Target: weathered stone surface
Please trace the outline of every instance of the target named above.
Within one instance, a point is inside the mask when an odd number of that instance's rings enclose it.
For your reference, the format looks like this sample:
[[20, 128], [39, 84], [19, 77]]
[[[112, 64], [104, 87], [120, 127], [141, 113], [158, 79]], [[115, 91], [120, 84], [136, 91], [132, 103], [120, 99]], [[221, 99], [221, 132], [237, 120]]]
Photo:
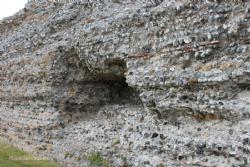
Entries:
[[99, 151], [109, 162], [111, 166], [222, 166], [250, 166], [250, 160], [250, 109], [249, 72], [250, 62], [250, 3], [239, 1], [211, 1], [137, 0], [110, 0], [62, 2], [54, 2], [43, 0], [32, 0], [17, 14], [1, 21], [0, 28], [0, 135], [7, 137], [19, 146], [36, 153], [54, 158], [66, 166], [88, 166], [87, 156]]

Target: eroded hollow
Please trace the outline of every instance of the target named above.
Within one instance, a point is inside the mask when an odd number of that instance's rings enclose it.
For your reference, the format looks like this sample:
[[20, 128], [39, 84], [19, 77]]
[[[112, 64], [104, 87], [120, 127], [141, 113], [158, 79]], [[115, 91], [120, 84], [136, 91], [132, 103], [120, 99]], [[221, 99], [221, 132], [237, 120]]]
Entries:
[[[69, 96], [64, 96], [61, 104], [60, 110], [62, 113], [63, 118], [66, 122], [70, 122], [85, 118], [89, 118], [96, 115], [100, 108], [106, 105], [137, 105], [141, 106], [142, 104], [137, 91], [131, 87], [126, 83], [126, 79], [124, 75], [126, 71], [126, 64], [123, 60], [117, 59], [113, 59], [104, 62], [102, 69], [95, 70], [94, 72], [87, 68], [83, 66], [82, 71], [79, 71], [79, 67], [72, 71], [71, 76], [65, 78], [70, 78], [80, 72], [81, 72], [84, 73], [83, 80], [79, 80], [80, 77], [76, 78], [70, 82], [66, 82]], [[70, 69], [75, 68], [71, 63]], [[86, 76], [90, 76], [87, 79]], [[63, 86], [62, 89], [66, 89]]]
[[125, 77], [124, 77], [117, 81], [105, 81], [103, 82], [109, 86], [111, 91], [110, 100], [110, 104], [118, 104], [122, 105], [125, 104], [138, 105], [142, 105], [141, 99], [139, 98], [138, 93], [136, 90], [131, 87], [130, 88], [126, 82], [126, 81]]
[[125, 104], [138, 105], [142, 105], [142, 103], [140, 99], [137, 91], [133, 88], [127, 85], [126, 79], [124, 75], [124, 74], [127, 70], [126, 64], [124, 60], [117, 58], [113, 59], [110, 59], [105, 61], [103, 66], [105, 70], [99, 72], [96, 76], [98, 81], [103, 84], [107, 86], [110, 91], [110, 99], [109, 103], [112, 104]]

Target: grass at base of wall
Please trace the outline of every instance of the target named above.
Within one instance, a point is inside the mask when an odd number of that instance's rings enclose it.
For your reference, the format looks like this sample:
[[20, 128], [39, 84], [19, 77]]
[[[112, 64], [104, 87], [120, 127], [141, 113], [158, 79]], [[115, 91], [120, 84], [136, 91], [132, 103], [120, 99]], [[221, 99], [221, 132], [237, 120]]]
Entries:
[[0, 167], [59, 167], [59, 166], [52, 162], [38, 157], [35, 157], [30, 154], [20, 150], [12, 146], [1, 140], [0, 141]]
[[99, 153], [93, 153], [91, 154], [87, 157], [87, 158], [90, 163], [91, 166], [106, 167], [110, 167], [109, 162], [103, 158], [101, 154]]

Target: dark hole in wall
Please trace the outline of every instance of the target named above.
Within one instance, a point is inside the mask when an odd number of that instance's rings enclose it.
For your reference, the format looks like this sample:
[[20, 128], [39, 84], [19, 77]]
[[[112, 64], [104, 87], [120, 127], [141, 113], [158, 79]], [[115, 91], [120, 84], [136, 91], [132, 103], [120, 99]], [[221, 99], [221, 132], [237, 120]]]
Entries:
[[[82, 118], [87, 117], [89, 118], [93, 116], [93, 118], [102, 106], [109, 105], [143, 105], [139, 97], [138, 92], [127, 84], [124, 74], [126, 71], [126, 65], [124, 61], [119, 59], [112, 60], [106, 61], [105, 68], [103, 71], [98, 71], [98, 73], [92, 73], [89, 71], [87, 71], [88, 75], [92, 77], [89, 81], [80, 82], [70, 83], [72, 85], [76, 85], [76, 92], [73, 91], [74, 96], [63, 96], [64, 99], [60, 101], [59, 107], [58, 107], [62, 114], [61, 114], [67, 121], [65, 122], [70, 122], [73, 120], [75, 120], [74, 117]], [[74, 76], [74, 71], [68, 75]], [[70, 85], [66, 87], [61, 89], [69, 89]], [[71, 68], [78, 68], [71, 64]], [[65, 82], [66, 85], [69, 82]], [[85, 72], [86, 74], [86, 70], [84, 68]]]
[[122, 80], [116, 81], [107, 81], [106, 84], [109, 85], [110, 88], [112, 93], [111, 94], [111, 104], [125, 104], [138, 105], [142, 105], [141, 99], [140, 99], [138, 94], [139, 94], [135, 89], [127, 85], [126, 80], [124, 77], [120, 79]]
[[99, 74], [98, 77], [100, 80], [100, 82], [102, 82], [107, 85], [111, 91], [110, 99], [110, 103], [113, 104], [125, 104], [142, 105], [142, 103], [140, 99], [138, 94], [139, 94], [136, 90], [128, 85], [125, 78], [124, 74], [127, 70], [126, 64], [125, 61], [118, 58], [114, 59], [113, 59], [105, 61], [105, 65], [110, 73], [103, 74]]

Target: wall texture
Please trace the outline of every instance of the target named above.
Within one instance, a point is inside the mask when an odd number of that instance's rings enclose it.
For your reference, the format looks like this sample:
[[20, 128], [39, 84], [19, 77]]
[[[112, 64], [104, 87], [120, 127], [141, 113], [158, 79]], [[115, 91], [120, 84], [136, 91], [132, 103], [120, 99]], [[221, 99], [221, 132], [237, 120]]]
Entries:
[[31, 0], [18, 14], [0, 21], [0, 135], [6, 137], [18, 146], [37, 154], [53, 158], [65, 166], [89, 166], [88, 156], [99, 153], [107, 160], [110, 166], [120, 167], [131, 166], [136, 167], [191, 166], [250, 166], [250, 23], [250, 1], [162, 0], [88, 0], [65, 2], [55, 2], [43, 0]]

